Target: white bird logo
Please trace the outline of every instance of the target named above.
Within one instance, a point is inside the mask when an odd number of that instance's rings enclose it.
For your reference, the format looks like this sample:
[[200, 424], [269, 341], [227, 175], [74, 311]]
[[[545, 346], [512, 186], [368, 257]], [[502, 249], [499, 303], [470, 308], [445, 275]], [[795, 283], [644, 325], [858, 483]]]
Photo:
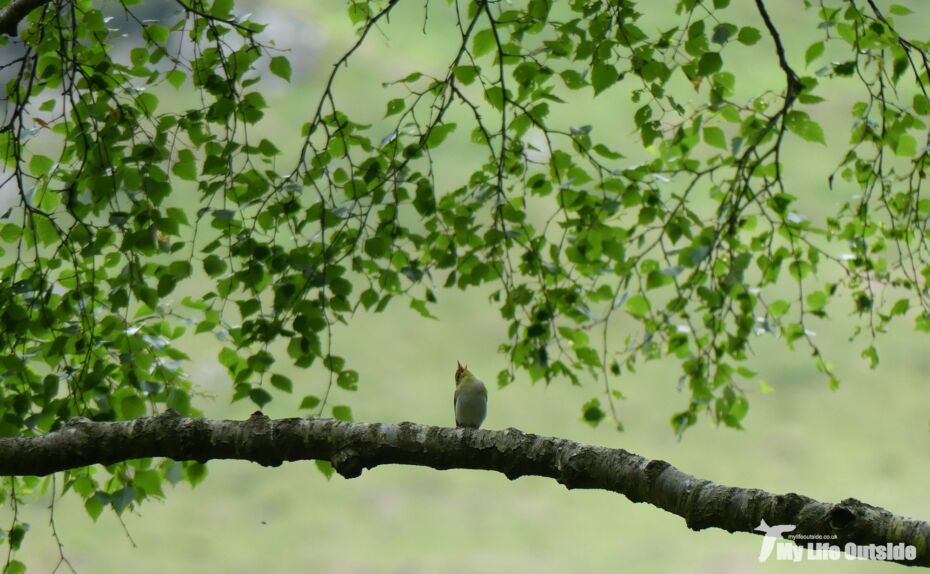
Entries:
[[763, 519], [760, 524], [755, 530], [764, 532], [764, 537], [759, 556], [757, 561], [764, 562], [770, 556], [775, 545], [776, 540], [784, 538], [782, 534], [792, 531], [796, 529], [796, 525], [781, 525], [769, 526]]

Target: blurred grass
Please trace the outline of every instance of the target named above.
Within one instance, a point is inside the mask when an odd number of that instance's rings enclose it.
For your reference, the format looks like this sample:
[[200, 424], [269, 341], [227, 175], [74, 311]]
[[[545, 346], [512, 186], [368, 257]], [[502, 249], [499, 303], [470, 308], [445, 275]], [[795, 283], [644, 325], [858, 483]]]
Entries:
[[[336, 476], [328, 483], [311, 463], [294, 463], [273, 470], [239, 462], [212, 462], [208, 479], [194, 490], [184, 485], [123, 518], [136, 546], [132, 546], [111, 511], [93, 523], [74, 496], [57, 502], [54, 514], [66, 555], [80, 572], [324, 572], [334, 573], [563, 571], [819, 572], [833, 564], [757, 562], [760, 537], [719, 531], [690, 532], [680, 518], [610, 493], [567, 491], [550, 479], [525, 478], [512, 482], [497, 474], [394, 466], [375, 469], [350, 482]], [[790, 354], [780, 341], [759, 338], [751, 366], [776, 391], [765, 395], [748, 385], [751, 407], [744, 432], [713, 428], [706, 419], [677, 442], [667, 420], [688, 401], [675, 387], [679, 374], [673, 362], [645, 366], [617, 383], [629, 400], [617, 403], [627, 432], [590, 428], [579, 421], [580, 404], [602, 391], [600, 381], [574, 388], [564, 383], [531, 385], [525, 377], [503, 390], [492, 388], [487, 428], [517, 427], [525, 431], [616, 447], [668, 461], [687, 472], [722, 483], [803, 494], [831, 502], [852, 496], [906, 515], [930, 519], [924, 480], [930, 473], [927, 395], [923, 381], [930, 364], [925, 341], [901, 324], [879, 342], [883, 364], [874, 372], [858, 357], [863, 341], [848, 342], [852, 321], [837, 309], [835, 319], [811, 326], [844, 382], [838, 392], [830, 392], [803, 347]], [[334, 352], [346, 357], [362, 377], [357, 395], [334, 389], [330, 404], [350, 403], [357, 420], [451, 424], [452, 371], [459, 359], [489, 383], [506, 363], [495, 351], [507, 328], [486, 301], [487, 291], [440, 293], [436, 322], [424, 320], [401, 304], [377, 316], [363, 315], [336, 335]], [[444, 53], [442, 5], [430, 4], [429, 37], [420, 35], [422, 3], [404, 3], [383, 31], [351, 63], [339, 88], [346, 104], [379, 119], [388, 96], [376, 88], [417, 68], [440, 65]], [[289, 89], [270, 92], [266, 134], [291, 134], [311, 113], [330, 65], [354, 39], [340, 3], [301, 3], [290, 0], [279, 5], [312, 23], [307, 33], [320, 34], [319, 61], [307, 65], [307, 76]], [[812, 214], [829, 212], [850, 190], [827, 192], [824, 179], [843, 152], [850, 97], [840, 84], [815, 111], [827, 120], [828, 149], [793, 142], [786, 151], [790, 183]], [[255, 408], [245, 402], [229, 404], [230, 384], [216, 358], [217, 344], [193, 338], [191, 376], [208, 396], [196, 401], [208, 417], [243, 418]], [[557, 116], [595, 125], [595, 136], [614, 138], [631, 155], [638, 153], [626, 117], [627, 95], [618, 87], [596, 100], [583, 93]], [[48, 528], [49, 513], [42, 503], [22, 510], [31, 527], [21, 558], [36, 572], [51, 571], [59, 555]], [[733, 67], [748, 95], [759, 86], [779, 87], [783, 79], [773, 61], [768, 37], [754, 48], [741, 50]], [[795, 62], [800, 62], [814, 26], [810, 17], [788, 3], [769, 3]], [[322, 393], [326, 380], [320, 371], [289, 372], [295, 382], [294, 397], [277, 396], [266, 412], [271, 416], [295, 416], [301, 395]], [[443, 181], [455, 181], [483, 157], [475, 148], [448, 147], [437, 159]], [[843, 561], [844, 572], [881, 572], [901, 568], [892, 565]], [[650, 7], [647, 20], [659, 29], [669, 1]], [[739, 22], [762, 26], [750, 12]], [[752, 9], [748, 4], [731, 9], [737, 15]]]

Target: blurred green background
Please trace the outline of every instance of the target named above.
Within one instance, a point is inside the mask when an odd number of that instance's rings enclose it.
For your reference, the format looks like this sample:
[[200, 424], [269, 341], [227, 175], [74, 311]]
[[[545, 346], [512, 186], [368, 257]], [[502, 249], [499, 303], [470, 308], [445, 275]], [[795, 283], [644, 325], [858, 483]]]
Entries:
[[[550, 479], [522, 478], [512, 483], [500, 474], [390, 466], [375, 469], [350, 482], [335, 476], [328, 482], [310, 461], [269, 469], [243, 462], [210, 462], [208, 479], [193, 490], [187, 484], [167, 492], [167, 498], [123, 515], [126, 530], [110, 510], [93, 523], [76, 496], [56, 501], [54, 517], [67, 556], [79, 572], [311, 572], [334, 573], [635, 571], [742, 572], [883, 572], [902, 567], [877, 563], [757, 563], [762, 537], [711, 530], [692, 533], [680, 518], [604, 491], [568, 491]], [[762, 393], [756, 380], [745, 385], [751, 405], [744, 431], [716, 428], [706, 419], [677, 442], [668, 421], [689, 399], [675, 389], [679, 375], [675, 362], [647, 365], [616, 383], [628, 399], [617, 404], [627, 431], [618, 434], [607, 423], [594, 430], [580, 422], [580, 405], [603, 390], [600, 381], [573, 388], [565, 382], [531, 385], [526, 376], [504, 389], [491, 388], [487, 429], [513, 428], [630, 450], [647, 457], [665, 459], [687, 472], [720, 483], [803, 494], [828, 502], [854, 497], [904, 515], [930, 519], [926, 480], [930, 473], [930, 401], [923, 380], [930, 368], [927, 342], [903, 323], [878, 342], [882, 363], [872, 372], [858, 355], [866, 341], [848, 341], [854, 319], [839, 307], [812, 329], [844, 384], [832, 393], [802, 346], [793, 354], [772, 337], [759, 337], [751, 365], [775, 392]], [[488, 291], [439, 292], [438, 321], [424, 320], [402, 303], [378, 315], [364, 315], [336, 333], [335, 348], [361, 375], [358, 394], [335, 389], [330, 404], [350, 404], [358, 421], [405, 421], [449, 426], [455, 362], [460, 359], [488, 383], [505, 364], [496, 347], [506, 336], [506, 325], [487, 301]], [[261, 130], [280, 141], [310, 117], [333, 62], [355, 40], [342, 3], [281, 0], [241, 8], [272, 24], [268, 31], [281, 48], [290, 48], [296, 76], [292, 85], [270, 79], [265, 93], [271, 107]], [[336, 86], [341, 102], [377, 121], [391, 95], [380, 86], [419, 68], [439, 72], [453, 46], [447, 45], [450, 13], [444, 2], [431, 2], [424, 36], [423, 2], [406, 2], [354, 58]], [[824, 125], [829, 145], [826, 149], [791, 138], [787, 148], [788, 183], [815, 221], [848, 199], [854, 189], [827, 190], [825, 179], [845, 151], [854, 80], [842, 80], [820, 93], [829, 100], [809, 110]], [[556, 116], [571, 125], [594, 124], [594, 135], [616, 142], [633, 158], [637, 154], [629, 112], [628, 83], [621, 83], [595, 100], [583, 92]], [[215, 357], [219, 346], [202, 335], [187, 348], [195, 360], [188, 370], [203, 392], [194, 402], [210, 418], [245, 418], [255, 405], [229, 402], [231, 384]], [[754, 47], [729, 50], [727, 63], [745, 96], [782, 85], [768, 36]], [[50, 531], [47, 497], [20, 510], [31, 526], [20, 558], [35, 572], [52, 571], [59, 555]], [[799, 1], [768, 3], [789, 47], [789, 57], [804, 74], [803, 50], [821, 37], [814, 16], [801, 10]], [[297, 416], [301, 396], [323, 393], [325, 375], [315, 369], [288, 373], [295, 382], [294, 396], [277, 395], [266, 412], [271, 416]], [[451, 141], [435, 155], [441, 181], [455, 182], [483, 158], [477, 146]], [[670, 27], [672, 2], [640, 3], [646, 32]], [[763, 26], [750, 1], [724, 12], [734, 24]], [[683, 98], [701, 101], [685, 81], [676, 81]]]

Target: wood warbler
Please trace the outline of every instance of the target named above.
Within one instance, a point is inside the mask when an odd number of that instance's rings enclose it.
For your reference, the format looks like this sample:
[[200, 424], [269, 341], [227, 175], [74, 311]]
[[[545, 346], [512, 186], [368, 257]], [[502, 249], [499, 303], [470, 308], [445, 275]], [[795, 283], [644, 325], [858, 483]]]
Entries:
[[454, 376], [456, 386], [454, 396], [454, 406], [456, 428], [479, 428], [485, 418], [487, 410], [487, 391], [485, 385], [469, 371], [467, 367], [457, 363], [458, 366]]

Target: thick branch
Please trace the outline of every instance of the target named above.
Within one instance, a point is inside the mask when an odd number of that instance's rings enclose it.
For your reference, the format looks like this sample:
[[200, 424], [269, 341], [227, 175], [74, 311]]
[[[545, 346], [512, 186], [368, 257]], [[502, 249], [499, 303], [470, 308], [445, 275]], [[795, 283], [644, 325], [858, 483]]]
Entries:
[[850, 542], [860, 545], [906, 544], [916, 546], [917, 558], [907, 564], [930, 567], [930, 524], [891, 513], [851, 498], [836, 504], [820, 502], [798, 494], [777, 495], [762, 490], [724, 486], [686, 474], [664, 461], [650, 460], [623, 450], [580, 444], [572, 441], [527, 434], [513, 428], [502, 431], [442, 428], [409, 423], [393, 424], [348, 423], [329, 419], [270, 419], [258, 412], [245, 421], [208, 420], [182, 417], [173, 411], [158, 416], [120, 422], [92, 422], [83, 418], [73, 419], [61, 430], [37, 437], [0, 439], [0, 475], [41, 475], [94, 464], [109, 464], [143, 457], [166, 457], [179, 460], [239, 459], [274, 467], [291, 460], [328, 460], [344, 478], [355, 478], [364, 470], [384, 464], [420, 465], [441, 470], [455, 468], [499, 471], [511, 479], [529, 475], [553, 478], [568, 488], [604, 489], [622, 494], [634, 502], [646, 502], [684, 518], [692, 530], [714, 527], [733, 532], [761, 533], [756, 529], [763, 520], [770, 525], [796, 524], [795, 535], [815, 535], [842, 548]]
[[0, 14], [0, 34], [10, 36], [16, 36], [19, 22], [23, 19], [33, 10], [49, 2], [51, 0], [13, 0]]

